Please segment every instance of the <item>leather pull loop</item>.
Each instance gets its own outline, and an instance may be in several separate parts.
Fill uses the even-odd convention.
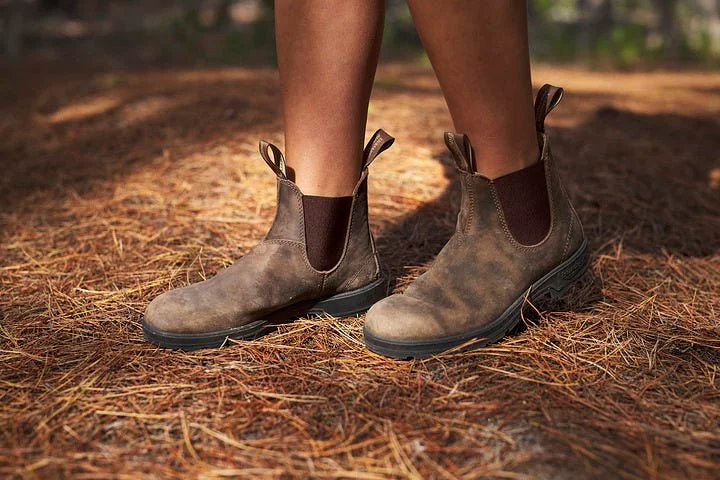
[[[382,129],[378,129],[373,135],[365,147],[363,153],[363,169],[368,168],[371,163],[383,152],[392,146],[395,140],[395,139]]]
[[[535,108],[536,130],[540,133],[545,133],[545,119],[550,112],[559,104],[563,97],[565,89],[548,84],[544,84],[539,90],[535,101]]]
[[[470,140],[468,136],[460,133],[445,132],[444,137],[446,145],[452,154],[457,165],[460,170],[471,173],[475,173],[474,164],[474,152]]]
[[[277,176],[283,179],[288,179],[286,166],[284,157],[280,149],[276,146],[262,139],[259,143],[259,151],[261,156]],[[269,154],[268,150],[272,151],[272,160]]]

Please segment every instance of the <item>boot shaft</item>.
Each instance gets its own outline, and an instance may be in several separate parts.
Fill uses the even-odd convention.
[[[460,175],[462,199],[455,232],[461,235],[485,236],[501,230],[513,245],[522,248],[546,243],[553,236],[565,236],[568,251],[577,246],[583,237],[581,224],[559,175],[554,161],[544,123],[546,115],[556,107],[562,97],[563,89],[546,85],[539,91],[535,106],[537,135],[540,153],[539,163],[544,171],[550,214],[550,224],[546,235],[538,242],[531,244],[524,244],[517,239],[522,236],[508,219],[508,201],[503,202],[496,184],[497,180],[493,180],[477,173],[474,166],[474,152],[470,140],[466,135],[447,132],[445,136],[445,142],[454,159]]]
[[[362,284],[368,277],[377,276],[380,272],[380,266],[368,221],[368,168],[378,155],[391,146],[395,139],[379,129],[372,137],[363,152],[361,175],[352,194],[352,202],[343,243],[342,253],[333,267],[325,271],[329,286],[343,277],[343,282],[333,288],[352,288],[354,283]],[[277,208],[274,221],[264,241],[272,242],[290,242],[303,245],[307,261],[308,236],[306,228],[310,220],[303,205],[304,195],[296,184],[288,177],[284,157],[277,147],[266,142],[260,142],[260,154],[277,176]],[[349,271],[354,271],[350,274],[351,280],[347,280]]]

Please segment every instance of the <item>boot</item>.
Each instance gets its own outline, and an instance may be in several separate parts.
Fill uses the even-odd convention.
[[[374,305],[367,313],[363,339],[370,350],[393,358],[417,358],[429,356],[465,344],[479,347],[497,341],[520,322],[523,307],[528,301],[540,309],[547,296],[557,298],[582,276],[588,265],[587,245],[579,218],[571,204],[553,161],[544,127],[545,116],[561,101],[563,90],[546,84],[538,94],[535,104],[537,133],[541,155],[538,163],[528,168],[539,172],[542,185],[539,190],[545,198],[547,225],[544,233],[527,243],[527,222],[520,221],[507,210],[526,192],[513,190],[509,196],[498,188],[501,179],[492,180],[475,173],[472,147],[467,136],[446,132],[445,139],[459,170],[462,187],[462,201],[455,233],[436,258],[432,267],[412,283],[403,294],[392,295]]]
[[[317,223],[314,218],[307,218],[304,206],[307,199],[289,176],[283,156],[277,147],[266,142],[260,142],[260,154],[277,176],[278,205],[273,225],[264,239],[246,255],[211,279],[186,287],[167,292],[154,299],[148,306],[143,323],[145,339],[166,348],[192,349],[221,346],[229,340],[254,338],[267,331],[272,324],[286,322],[299,316],[311,314],[326,314],[337,317],[349,316],[364,311],[387,294],[388,279],[382,270],[368,223],[367,181],[369,165],[381,152],[390,147],[394,139],[379,129],[365,148],[361,176],[352,195],[347,223],[337,261],[331,267],[319,270],[313,267],[308,257],[307,226]]]

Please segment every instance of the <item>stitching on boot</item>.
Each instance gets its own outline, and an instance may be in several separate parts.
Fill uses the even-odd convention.
[[[520,249],[525,250],[529,250],[531,251],[537,249],[546,245],[553,235],[555,227],[555,219],[551,209],[551,224],[547,235],[538,243],[534,245],[524,245],[519,243],[512,235],[506,223],[500,202],[495,190],[494,183],[493,185],[491,180],[491,195],[496,208],[496,212],[500,220],[505,235],[509,240],[511,244]]]
[[[451,143],[453,147],[454,148],[451,148],[453,154],[457,154],[456,150],[458,150],[454,135],[451,135],[449,138],[449,143]]]
[[[306,251],[306,247],[304,243],[292,240],[282,239],[265,239],[258,244],[282,244],[299,247],[304,264],[314,273],[323,275],[323,273],[315,270],[309,262]],[[319,283],[318,286],[322,286]]]
[[[352,237],[353,227],[356,222],[356,208],[358,203],[358,199],[359,195],[354,195],[352,203],[351,208],[350,218],[348,224],[348,228],[342,253],[336,264],[334,265],[332,269],[325,271],[328,276],[336,272],[344,262],[350,245],[350,240]]]
[[[563,250],[561,258],[563,260],[565,260],[569,247],[572,234],[573,230],[573,226],[575,222],[571,214],[570,216],[570,223]]]
[[[343,282],[346,286],[352,284],[352,282],[358,278],[360,274],[363,270],[363,266],[367,263],[368,257],[375,257],[375,255],[373,254],[363,259],[362,265],[349,279],[344,282]],[[376,279],[378,276],[377,272],[371,281]]]
[[[538,243],[534,245],[524,245],[520,243],[514,238],[507,225],[500,201],[495,189],[494,183],[490,180],[492,198],[506,236],[515,247],[525,250],[533,250],[545,245],[552,238],[556,225],[556,220],[557,214],[554,207],[555,191],[553,187],[553,181],[559,180],[558,175],[552,175],[554,168],[554,163],[552,157],[549,143],[546,134],[542,134],[543,138],[543,144],[541,154],[541,159],[545,164],[546,186],[548,193],[548,199],[550,206],[550,226],[547,235]],[[567,195],[561,182],[559,182],[560,187],[565,194],[568,203]],[[571,204],[569,208],[573,208]]]
[[[569,207],[571,219],[571,226],[574,222],[579,224],[581,237],[585,238],[584,237],[584,230],[578,214],[571,200],[564,183],[561,181],[559,182],[561,191]],[[559,177],[559,173],[557,176]]]
[[[546,176],[552,178],[548,185],[548,192],[551,205],[551,225],[554,224],[556,215],[554,207],[552,208],[555,192],[553,185],[553,181],[557,182],[559,186],[559,190],[560,200],[564,202],[567,206],[570,219],[568,231],[562,256],[563,261],[567,256],[574,228],[574,223],[578,223],[582,231],[582,225],[568,194],[565,186],[560,177],[551,154],[550,144],[545,137],[545,145],[546,157],[544,160],[546,163]]]
[[[302,236],[303,242],[305,245],[305,255],[307,258],[307,239],[305,235],[304,209],[302,203],[302,195],[299,189],[293,189],[296,199],[296,203],[298,207],[300,213],[298,223],[299,221],[300,231]]]
[[[377,156],[378,155],[372,156],[377,145],[381,142],[381,136],[378,136],[373,142],[369,150],[368,151],[368,158],[371,159],[370,162],[365,164],[364,168],[367,168]],[[367,158],[366,161],[367,163]]]
[[[353,196],[353,203],[351,208],[351,212],[344,249],[340,258],[335,266],[330,270],[323,272],[323,279],[322,290],[324,293],[326,280],[329,280],[331,276],[335,274],[342,265],[345,262],[354,230],[357,228],[357,209],[363,206],[360,199],[360,193]],[[362,265],[351,278],[342,283],[349,284],[358,277],[362,270],[362,266],[364,266],[368,257],[373,257],[375,268],[374,279],[378,278],[381,270],[379,261],[373,236],[368,222],[368,233],[371,249],[370,255],[366,256],[362,261]],[[367,196],[367,190],[363,193]],[[365,202],[368,202],[366,197]]]
[[[284,179],[278,178],[277,181],[278,200],[282,184],[286,184],[295,197],[298,210],[300,213],[300,219],[296,221],[296,228],[299,224],[300,230],[300,234],[304,243],[306,241],[304,223],[304,210],[302,207],[302,193],[297,186],[292,181]],[[266,236],[271,234],[275,225],[273,222]]]
[[[375,265],[375,277],[378,278],[382,269],[378,253],[377,252],[374,237],[371,231],[369,231],[369,235],[371,244],[371,250]]]
[[[298,246],[304,249],[305,246],[304,243],[293,240],[285,239],[266,239],[262,241],[258,244],[285,244],[294,246]]]
[[[473,189],[474,185],[470,185],[472,178],[466,178],[467,183],[467,187],[469,195],[469,212],[468,217],[466,220],[466,224],[464,228],[464,234],[467,235],[470,229],[471,224],[474,217],[475,197]]]
[[[462,174],[460,180],[463,191],[462,193],[460,211],[465,207],[464,200],[467,196],[468,204],[466,210],[467,213],[466,218],[462,225],[458,236],[460,245],[464,243],[470,228],[472,218],[474,218],[474,197],[471,186],[472,178],[460,170]]]

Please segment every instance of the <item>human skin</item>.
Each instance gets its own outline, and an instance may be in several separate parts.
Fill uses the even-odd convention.
[[[440,2],[429,0],[407,0],[418,32],[424,44],[444,94],[456,131],[468,135],[475,151],[475,170],[491,179],[523,168],[537,161],[539,156],[535,125],[527,30],[527,8],[525,0],[444,0]]]
[[[385,4],[384,0],[276,0],[275,6],[276,40],[282,97],[287,164],[294,172],[295,182],[304,194],[324,196],[350,196],[359,178],[369,100],[377,64],[382,35]]]
[[[294,172],[296,183],[305,194],[327,196],[350,195],[359,176],[361,152],[365,133],[368,105],[378,59],[384,14],[384,0],[277,0],[275,6],[278,59],[281,83],[287,162]],[[437,76],[453,120],[455,131],[468,135],[473,142],[477,172],[492,178],[518,170],[538,160],[538,149],[534,123],[527,28],[527,8],[524,0],[442,0],[408,0],[413,19]]]

